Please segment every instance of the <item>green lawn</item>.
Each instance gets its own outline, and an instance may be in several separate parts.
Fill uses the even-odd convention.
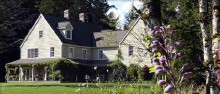
[[[0,94],[149,94],[149,85],[145,84],[132,84],[110,83],[98,83],[100,84],[92,83],[88,84],[88,88],[87,85],[84,83],[67,83],[49,82],[11,82],[9,83],[0,83]]]

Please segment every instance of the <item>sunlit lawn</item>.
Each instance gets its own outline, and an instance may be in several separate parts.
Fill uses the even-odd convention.
[[[11,82],[9,83],[0,83],[0,94],[149,94],[149,84],[139,84],[133,83],[133,84],[111,83],[98,83],[100,84],[93,83],[89,83],[88,86],[84,83],[67,83],[49,82]]]

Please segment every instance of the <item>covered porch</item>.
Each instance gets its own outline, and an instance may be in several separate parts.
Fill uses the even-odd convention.
[[[7,71],[6,77],[7,81],[46,81],[50,80],[49,77],[49,73],[50,71],[48,70],[46,66],[36,66],[39,64],[53,60],[57,60],[59,58],[44,58],[42,59],[21,59],[8,63],[6,67]]]

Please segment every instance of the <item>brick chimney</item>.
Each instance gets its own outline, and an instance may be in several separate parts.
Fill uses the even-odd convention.
[[[67,9],[68,10],[64,10],[64,18],[69,19],[69,10]]]
[[[79,20],[83,22],[85,22],[85,14],[84,13],[80,13],[79,16]]]

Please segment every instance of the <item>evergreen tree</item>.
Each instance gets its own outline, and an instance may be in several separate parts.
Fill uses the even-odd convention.
[[[107,16],[108,19],[106,20],[102,20],[102,22],[108,23],[110,29],[116,29],[116,28],[119,24],[118,19],[119,21],[119,17],[116,17],[114,13],[115,12],[110,12]]]
[[[149,3],[153,0],[140,0],[144,2],[145,6],[151,6],[151,12],[152,10],[156,11],[158,15],[160,15],[161,12],[161,16],[162,17],[153,15],[156,13],[150,13],[149,18],[162,19],[157,21],[160,22],[161,20],[161,24],[166,25],[170,25],[172,29],[175,29],[177,34],[175,34],[175,35],[172,39],[181,41],[181,48],[183,51],[185,55],[184,57],[179,59],[174,63],[174,67],[178,68],[177,69],[181,67],[183,63],[191,63],[193,67],[192,71],[197,71],[199,75],[201,71],[204,71],[203,60],[202,40],[202,35],[200,31],[200,27],[198,19],[199,15],[198,16],[199,8],[198,1],[196,0],[192,1],[188,0],[183,0],[179,1],[173,0],[159,0],[153,1],[155,2],[157,1],[161,3],[156,5],[160,6],[156,9],[153,9],[157,7],[156,6],[152,6],[154,3]],[[199,81],[198,79],[194,80],[196,82],[201,83],[201,76],[196,76],[199,77]],[[161,7],[161,10],[159,10],[160,8]]]
[[[50,14],[57,16],[63,16],[63,11],[67,9],[71,10],[70,11],[70,18],[73,19],[79,19],[78,13],[85,13],[87,18],[87,22],[93,23],[96,24],[103,25],[104,29],[105,28],[111,29],[116,27],[111,27],[114,26],[111,22],[108,21],[112,20],[108,18],[106,14],[110,8],[114,8],[114,6],[110,6],[107,2],[107,0],[61,0],[39,0],[37,3],[37,7],[38,9],[41,13]]]
[[[11,61],[18,59],[20,54],[19,47],[22,41],[26,35],[27,35],[28,31],[33,24],[38,14],[37,10],[34,8],[35,2],[36,1],[30,0],[0,0],[0,81],[4,81],[5,69],[5,64]]]

